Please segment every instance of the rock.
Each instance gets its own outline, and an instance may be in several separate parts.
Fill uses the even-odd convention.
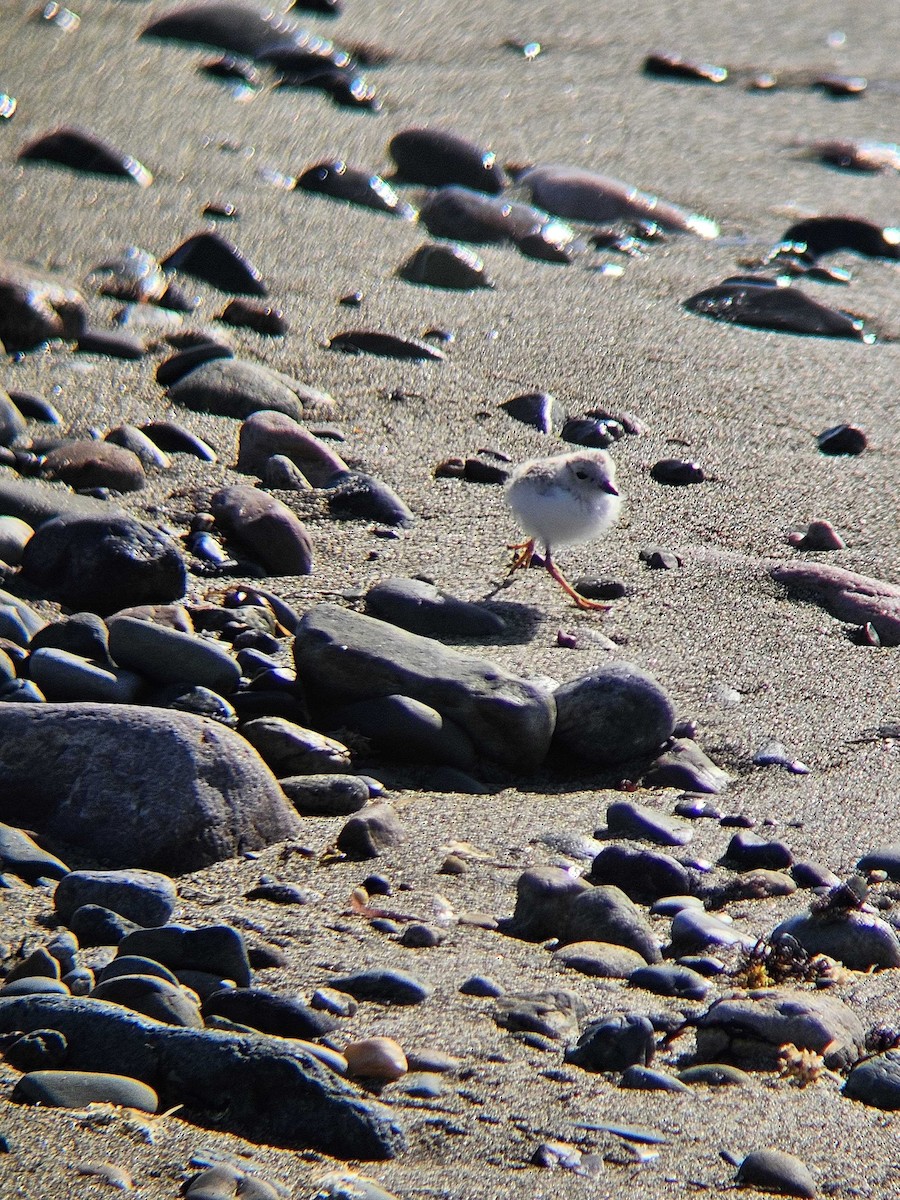
[[[778,870],[789,867],[793,861],[792,853],[784,843],[765,839],[749,831],[741,830],[730,839],[724,858],[737,869],[743,871],[757,869]]]
[[[685,845],[693,839],[693,831],[687,823],[645,805],[623,800],[612,803],[607,807],[606,816],[608,831],[613,836],[651,842],[670,847]]]
[[[405,831],[394,809],[389,804],[382,803],[371,805],[352,815],[338,834],[336,845],[341,852],[354,859],[367,859],[378,857],[387,850],[397,846],[405,840]]]
[[[93,1071],[107,1064],[111,1055],[122,1073],[139,1080],[153,1080],[164,1108],[184,1103],[184,1115],[207,1124],[216,1113],[216,1126],[270,1145],[313,1148],[335,1156],[358,1159],[391,1157],[404,1147],[403,1132],[386,1108],[364,1099],[335,1073],[318,1062],[302,1045],[283,1039],[163,1026],[115,1007],[75,998],[29,997],[0,1001],[0,1032],[53,1028],[64,1034],[69,1044],[68,1066],[75,1071]]]
[[[285,456],[296,466],[313,487],[323,487],[338,473],[348,470],[347,464],[333,449],[294,419],[299,413],[266,404],[256,406],[266,411],[253,411],[242,424],[239,434],[237,470],[261,476],[272,456]]]
[[[123,424],[108,431],[104,436],[105,441],[124,448],[137,456],[145,470],[169,470],[172,464],[168,456],[142,431],[133,425]]]
[[[0,823],[0,870],[10,872],[29,882],[34,882],[41,878],[60,879],[68,873],[69,869],[62,861],[43,849],[24,831],[4,823]]]
[[[522,769],[537,766],[546,755],[555,717],[552,697],[539,687],[509,674],[495,663],[449,650],[438,643],[331,604],[320,604],[305,615],[298,628],[294,648],[295,664],[311,702],[346,702],[395,694],[407,695],[428,705],[466,731],[479,751],[487,758]]]
[[[133,975],[154,976],[165,980],[174,985],[178,984],[178,977],[166,967],[154,960],[138,955],[118,955],[107,965],[98,972],[98,979],[103,982],[126,975]]]
[[[280,413],[299,422],[305,407],[328,406],[331,398],[265,366],[233,358],[217,358],[202,363],[179,378],[168,387],[167,396],[176,403],[194,411],[244,420],[264,410]]]
[[[119,945],[121,955],[147,956],[177,972],[185,970],[201,971],[233,980],[239,988],[248,988],[252,979],[245,942],[242,935],[230,925],[219,924],[196,928],[180,925],[171,925],[137,930],[129,934]]]
[[[836,917],[826,914],[800,914],[779,924],[769,937],[773,945],[783,938],[793,938],[809,955],[824,954],[842,963],[850,970],[868,971],[874,968],[887,968],[900,966],[900,939],[895,929],[885,921],[870,913],[859,911],[846,911]]]
[[[330,979],[329,984],[332,988],[347,993],[358,1000],[398,1006],[408,1006],[420,1004],[432,995],[433,988],[412,975],[399,970],[372,969]]]
[[[866,576],[820,562],[807,563],[779,563],[772,566],[768,572],[774,581],[783,585],[792,598],[815,601],[839,620],[856,625],[872,624],[883,646],[900,646],[900,585]]]
[[[20,149],[18,159],[41,161],[64,166],[74,170],[94,174],[114,176],[129,180],[143,188],[152,184],[152,175],[134,156],[125,153],[86,129],[75,127],[63,126],[35,138]]]
[[[590,885],[583,879],[562,868],[554,867],[534,867],[520,874],[516,884],[517,896],[514,914],[506,923],[505,931],[511,935],[530,941],[539,941],[559,936],[567,923],[569,910],[575,898],[590,890]]]
[[[206,688],[227,696],[237,689],[241,675],[239,664],[221,644],[172,629],[163,625],[129,616],[115,615],[108,620],[110,654],[120,666],[127,667],[158,683],[182,684]]]
[[[630,985],[659,995],[676,997],[680,999],[703,1000],[707,996],[711,985],[703,976],[687,967],[669,963],[649,966],[642,964],[628,976]]]
[[[57,338],[71,339],[77,337],[87,321],[87,307],[83,296],[73,285],[50,274],[22,264],[0,260],[0,341],[9,353],[32,350],[44,342]]]
[[[866,873],[876,871],[884,871],[888,879],[896,882],[900,880],[900,845],[890,845],[880,847],[860,857],[855,868],[860,872]]]
[[[4,707],[0,735],[0,811],[8,820],[15,810],[27,811],[32,822],[40,812],[42,833],[83,848],[93,858],[110,866],[157,868],[176,875],[297,834],[300,823],[267,768],[242,738],[215,722],[167,710],[121,705],[8,704]]]
[[[561,686],[554,692],[558,713],[554,744],[561,751],[598,765],[613,765],[653,755],[671,735],[674,728],[675,714],[671,700],[652,676],[629,663],[614,661],[605,664],[593,672]]]
[[[304,816],[342,816],[358,812],[368,803],[370,794],[367,782],[358,776],[342,774],[313,774],[281,778],[279,782],[285,794],[298,812]]]
[[[445,763],[460,770],[472,769],[479,761],[471,738],[457,725],[429,706],[407,696],[392,695],[370,700],[357,701],[340,709],[334,718],[339,727],[348,729],[365,736],[376,750],[394,760]]]
[[[318,1180],[318,1188],[311,1200],[399,1200],[395,1193],[389,1193],[372,1180],[354,1173],[330,1172]]]
[[[244,485],[232,485],[221,490],[212,497],[209,509],[223,528],[261,563],[272,575],[308,575],[312,573],[312,543],[307,529],[293,512],[273,496]]]
[[[635,969],[645,966],[645,959],[635,951],[620,945],[596,941],[585,941],[566,945],[553,954],[553,962],[563,967],[567,967],[585,975],[606,978],[628,978]]]
[[[388,578],[371,587],[365,597],[366,612],[372,616],[417,634],[434,638],[495,637],[505,631],[505,622],[489,609],[480,604],[459,599],[420,579]]]
[[[243,723],[241,733],[254,747],[276,776],[280,778],[299,775],[346,771],[351,765],[350,751],[342,743],[280,717],[260,717]]]
[[[514,419],[531,426],[546,434],[550,434],[562,426],[566,416],[565,411],[555,397],[545,392],[535,392],[518,395],[501,403],[499,407],[503,409]]]
[[[160,262],[166,272],[178,271],[210,284],[219,289],[233,294],[265,297],[269,293],[258,270],[226,239],[216,232],[203,231],[190,237]]]
[[[817,435],[816,441],[820,452],[828,456],[845,455],[855,456],[862,453],[866,448],[868,444],[867,438],[864,432],[856,426],[848,424],[841,424],[830,428]]]
[[[402,1048],[395,1040],[385,1037],[373,1037],[349,1043],[345,1048],[344,1052],[350,1076],[380,1082],[393,1082],[406,1075],[408,1068],[406,1056]]]
[[[900,1050],[890,1050],[885,1053],[865,1059],[853,1066],[842,1089],[842,1094],[847,1098],[857,1100],[872,1107],[887,1111],[900,1111]]]
[[[471,251],[458,245],[441,243],[426,243],[419,247],[398,269],[397,274],[409,282],[453,290],[474,290],[482,288],[492,289],[495,285],[486,270],[483,261]]]
[[[701,1061],[729,1062],[752,1069],[772,1070],[777,1068],[779,1048],[789,1043],[823,1056],[827,1067],[836,1071],[855,1062],[864,1051],[865,1032],[856,1014],[837,998],[780,987],[756,990],[744,995],[716,1001],[699,1019],[696,1029],[696,1056]]]
[[[186,347],[160,363],[156,370],[155,377],[158,384],[162,387],[170,387],[179,380],[205,363],[218,359],[234,359],[234,353],[231,347],[218,340],[207,339],[204,334],[204,340]]]
[[[732,926],[709,913],[685,908],[678,912],[673,919],[671,929],[671,952],[679,957],[686,954],[699,953],[717,947],[742,946],[749,949],[755,945],[755,938],[736,929]]]
[[[597,884],[611,884],[621,888],[630,899],[641,904],[651,904],[663,897],[684,895],[690,891],[690,877],[687,869],[670,856],[663,853],[615,845],[603,847],[593,860],[589,877],[591,882]]]
[[[92,1103],[102,1103],[118,1105],[154,1114],[158,1107],[158,1097],[152,1088],[132,1078],[117,1074],[68,1070],[31,1072],[20,1079],[13,1091],[12,1099],[51,1107],[80,1108]]]
[[[1,516],[0,521],[0,561],[12,566],[17,566],[21,561],[24,548],[34,531],[32,526],[16,517],[8,516]]]
[[[185,453],[208,463],[215,463],[217,459],[216,452],[202,439],[174,421],[157,421],[144,424],[140,428],[160,449],[172,453]]]
[[[26,419],[6,391],[0,388],[0,445],[7,447],[11,446],[25,431],[27,427]]]
[[[410,949],[430,949],[441,945],[447,938],[447,931],[438,927],[421,922],[412,922],[405,926],[398,940],[400,945]]]
[[[515,1033],[533,1033],[552,1040],[571,1040],[578,1037],[580,1020],[586,1015],[586,1004],[575,993],[562,989],[523,995],[511,995],[502,997],[496,1006],[494,1019],[500,1027]]]
[[[743,1159],[736,1176],[736,1182],[741,1185],[782,1195],[813,1198],[817,1195],[814,1180],[809,1170],[801,1160],[792,1154],[771,1148],[751,1152]]]
[[[86,659],[62,650],[48,648],[34,650],[29,658],[28,669],[30,678],[40,689],[48,701],[89,701],[132,704],[137,701],[143,688],[143,680],[133,672],[116,668],[104,669]]]
[[[276,1037],[309,1039],[323,1036],[337,1027],[334,1018],[310,1007],[296,997],[281,995],[259,988],[237,987],[217,991],[203,1002],[203,1016],[222,1016],[235,1023],[252,1028]]]
[[[655,1039],[653,1027],[648,1018],[638,1015],[627,1015],[601,1019],[590,1023],[581,1035],[576,1046],[569,1048],[565,1054],[565,1061],[590,1072],[623,1071],[634,1064],[648,1066],[655,1053]]]
[[[276,454],[267,460],[262,469],[261,478],[262,486],[269,490],[301,492],[308,492],[312,490],[312,486],[307,478],[291,459],[281,454]]]
[[[843,540],[828,520],[815,520],[810,522],[804,534],[789,534],[787,540],[799,550],[827,552],[840,550],[846,548]]]
[[[54,1030],[36,1030],[21,1037],[6,1048],[4,1058],[7,1063],[16,1070],[25,1073],[42,1070],[52,1070],[64,1064],[67,1048],[66,1038]]]
[[[634,1063],[625,1070],[618,1085],[625,1089],[688,1093],[690,1089],[681,1080],[662,1071],[656,1070]]]
[[[557,934],[564,945],[587,940],[608,942],[635,950],[646,962],[653,963],[660,961],[660,948],[647,921],[636,907],[621,890],[613,886],[601,885],[582,892],[574,897],[564,913],[562,928]]]
[[[120,1005],[157,1021],[186,1028],[203,1028],[203,1021],[198,1006],[182,988],[156,976],[122,975],[106,980],[96,985],[90,993],[91,998]]]
[[[326,486],[328,506],[331,515],[340,519],[356,519],[376,522],[391,527],[408,527],[415,519],[414,514],[400,497],[384,482],[364,472],[345,470],[330,478]]]
[[[752,1076],[736,1067],[727,1064],[709,1063],[689,1067],[679,1072],[677,1076],[678,1080],[688,1085],[701,1085],[717,1087],[737,1086],[742,1087],[749,1086],[753,1081]]]
[[[56,980],[60,980],[60,964],[49,952],[45,947],[40,947],[25,958],[21,960],[6,974],[4,982],[9,983],[21,978],[42,977]]]
[[[689,738],[676,738],[663,754],[657,757],[643,777],[644,785],[650,787],[672,787],[694,792],[718,794],[724,790],[730,780],[730,776],[710,760],[698,745]]]
[[[68,919],[69,928],[82,947],[107,946],[118,946],[128,934],[140,928],[140,926],[108,908],[98,904],[84,904],[74,910]]]
[[[35,995],[69,995],[69,989],[62,981],[41,976],[24,977],[24,976],[5,983],[0,988],[0,1000],[9,997]]]
[[[32,652],[45,648],[60,649],[93,661],[104,667],[113,667],[114,663],[109,655],[108,630],[105,622],[94,613],[75,613],[67,617],[63,617],[40,628],[31,639],[30,645]]]
[[[177,899],[176,887],[169,877],[155,872],[136,870],[111,871],[109,872],[81,870],[71,872],[60,881],[55,890],[53,899],[55,911],[65,925],[74,911],[84,904],[100,904],[144,927],[164,925],[171,918]]]
[[[186,571],[181,552],[173,541],[160,531],[129,516],[113,513],[95,516],[61,515],[41,525],[24,548],[21,571],[27,581],[51,593],[71,609],[92,611],[104,615],[132,605],[165,602],[183,597],[186,589]]]

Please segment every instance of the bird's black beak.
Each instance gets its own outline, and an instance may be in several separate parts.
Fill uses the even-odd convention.
[[[613,496],[618,496],[619,492],[615,485],[611,481],[607,481],[601,484],[601,490]]]

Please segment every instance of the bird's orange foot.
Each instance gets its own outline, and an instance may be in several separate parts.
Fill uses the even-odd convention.
[[[514,551],[513,559],[508,571],[508,576],[513,574],[517,570],[527,568],[530,564],[535,552],[535,539],[529,539],[528,541],[516,544],[508,544],[507,549]]]
[[[598,612],[608,612],[611,606],[582,596],[566,579],[553,561],[548,550],[545,561],[545,565],[548,572],[559,585],[574,601],[577,607],[583,610]]]

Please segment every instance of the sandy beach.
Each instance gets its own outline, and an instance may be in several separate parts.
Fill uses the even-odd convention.
[[[338,21],[292,12],[307,27],[342,44],[383,46],[394,57],[366,73],[384,101],[380,114],[344,110],[318,92],[266,86],[242,98],[196,69],[210,51],[137,36],[167,5],[136,0],[82,0],[78,30],[66,32],[7,1],[0,13],[0,86],[19,106],[0,131],[1,257],[57,271],[76,282],[130,244],[162,257],[202,227],[205,203],[233,203],[239,219],[216,225],[259,269],[290,328],[284,339],[228,329],[235,351],[333,395],[344,460],[390,484],[417,518],[395,538],[376,537],[371,522],[333,520],[319,491],[289,496],[316,548],[314,573],[264,581],[302,614],[324,599],[353,607],[377,580],[416,575],[504,615],[507,634],[466,648],[522,676],[567,682],[619,657],[653,674],[708,755],[733,778],[715,804],[845,878],[861,854],[897,841],[900,739],[876,731],[900,718],[900,649],[861,645],[823,608],[791,599],[768,577],[771,564],[804,558],[786,539],[819,517],[835,525],[847,548],[810,558],[900,584],[900,423],[897,418],[898,265],[841,252],[827,261],[853,270],[849,287],[802,282],[816,300],[861,315],[882,335],[874,345],[731,326],[686,313],[682,301],[764,255],[793,221],[810,214],[851,214],[890,227],[900,216],[897,175],[843,172],[799,154],[794,142],[830,138],[896,139],[899,84],[891,4],[709,3],[612,4],[350,0]],[[536,772],[500,779],[485,796],[407,788],[390,793],[407,839],[376,862],[319,862],[343,820],[305,817],[302,854],[280,845],[179,878],[179,922],[228,922],[283,951],[287,964],[260,974],[267,987],[306,995],[334,974],[364,965],[407,969],[435,987],[433,999],[412,1009],[361,1005],[340,1037],[392,1036],[405,1048],[446,1052],[460,1061],[441,1098],[420,1101],[387,1088],[381,1097],[408,1132],[409,1150],[391,1162],[343,1165],[320,1154],[265,1145],[167,1116],[137,1126],[8,1103],[17,1072],[0,1061],[0,1200],[102,1197],[110,1187],[75,1164],[106,1160],[128,1169],[141,1200],[178,1196],[199,1147],[240,1159],[297,1198],[311,1197],[328,1171],[358,1171],[401,1200],[718,1194],[735,1176],[721,1156],[773,1145],[803,1159],[824,1195],[886,1197],[897,1187],[896,1118],[841,1097],[839,1076],[803,1088],[761,1071],[743,1088],[695,1088],[683,1095],[618,1089],[614,1079],[563,1065],[561,1048],[537,1049],[496,1026],[490,1002],[458,993],[468,975],[491,975],[508,994],[571,988],[597,1017],[619,1013],[700,1012],[704,1007],[553,967],[546,948],[453,919],[441,946],[411,951],[347,912],[350,893],[373,868],[395,885],[384,907],[432,920],[436,912],[510,915],[520,872],[543,863],[587,869],[546,845],[546,834],[593,835],[618,792],[610,775],[553,761]],[[389,137],[410,125],[444,126],[493,149],[502,163],[561,162],[599,170],[718,221],[721,238],[665,237],[638,258],[591,250],[568,266],[530,260],[510,246],[478,247],[496,288],[464,294],[410,285],[395,270],[428,236],[417,224],[282,186],[311,164],[331,157],[389,175]],[[634,414],[646,430],[612,446],[624,499],[621,521],[603,540],[559,555],[566,574],[621,581],[626,593],[604,617],[578,611],[541,571],[522,572],[502,587],[516,528],[499,487],[434,476],[441,461],[487,449],[515,462],[571,448],[512,419],[498,406],[512,395],[547,390],[575,417],[595,408]],[[0,386],[42,394],[63,413],[65,434],[170,416],[207,440],[220,457],[212,466],[182,456],[122,504],[176,536],[234,474],[238,421],[174,408],[153,377],[167,346],[136,362],[77,354],[59,344],[3,362]],[[640,63],[654,49],[730,66],[837,71],[869,78],[865,96],[840,101],[809,87],[760,92],[645,77]],[[155,176],[150,188],[16,160],[22,144],[61,123],[87,127],[141,161]],[[578,1128],[598,1121],[648,1125],[666,1137],[647,1164],[610,1159],[597,1179],[530,1165],[539,1143],[556,1140],[604,1152],[606,1135]],[[453,332],[444,363],[411,363],[328,350],[330,336],[358,327],[415,337],[435,327]],[[0,958],[42,943],[54,921],[48,889],[0,890]],[[896,975],[855,972],[833,990],[867,1027],[897,1021]],[[803,893],[728,905],[735,924],[756,938],[809,905]],[[265,873],[312,889],[316,902],[286,909],[243,898]],[[821,455],[815,435],[846,421],[864,430],[869,446],[859,457]],[[671,456],[700,462],[708,478],[694,487],[661,486],[649,468]],[[689,854],[716,863],[734,830],[701,820]],[[810,768],[807,775],[752,764],[753,752],[773,737]],[[201,284],[194,325],[209,324],[228,298]],[[650,571],[639,552],[655,545],[675,552],[683,566]],[[464,875],[437,873],[455,842],[474,849]],[[648,788],[635,798],[670,814],[680,792]],[[689,1033],[655,1060],[672,1071],[692,1047]],[[190,600],[223,587],[193,575]],[[98,322],[116,303],[95,298],[90,308]],[[354,290],[364,297],[358,310],[337,305]],[[541,43],[533,60],[507,44]],[[730,992],[724,976],[709,998]]]

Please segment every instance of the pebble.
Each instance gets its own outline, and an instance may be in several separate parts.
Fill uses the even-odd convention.
[[[413,512],[391,487],[382,481],[362,471],[341,470],[326,482],[329,513],[340,519],[356,519],[377,522],[382,525],[404,528],[412,524],[415,519]]]
[[[335,718],[343,725],[369,739],[375,750],[394,759],[444,763],[462,770],[476,766],[477,756],[472,741],[462,729],[429,706],[406,696],[389,695],[377,700],[366,700],[342,707]]]
[[[241,730],[243,737],[253,746],[276,776],[280,779],[296,776],[346,772],[351,764],[350,752],[343,743],[280,717],[274,716],[245,720]]]
[[[365,330],[349,330],[332,336],[328,343],[329,348],[351,355],[369,354],[402,360],[440,362],[446,359],[444,352],[420,340],[405,338],[385,332]]]
[[[395,810],[387,803],[375,803],[367,806],[351,815],[338,834],[336,841],[337,848],[349,858],[365,860],[378,857],[406,840],[406,833]]]
[[[305,191],[328,196],[332,198],[409,220],[415,220],[416,211],[398,195],[394,188],[378,175],[366,170],[351,166],[342,160],[331,160],[321,162],[307,168],[297,178],[293,187]]]
[[[633,1014],[601,1019],[588,1024],[575,1046],[567,1049],[563,1061],[591,1072],[623,1071],[633,1065],[649,1066],[654,1056],[656,1047],[653,1027],[646,1017]]]
[[[676,737],[643,775],[644,786],[679,788],[698,793],[719,794],[727,787],[731,777],[713,762],[691,738]]]
[[[788,594],[795,598],[818,603],[838,619],[857,625],[870,624],[884,646],[900,646],[900,585],[862,575],[820,562],[806,563],[777,563],[769,569],[771,578],[786,587]]]
[[[12,1068],[25,1074],[35,1071],[46,1070],[53,1070],[62,1066],[65,1060],[67,1049],[66,1039],[54,1029],[34,1031],[24,1035],[5,1048],[4,1059]]]
[[[701,483],[705,481],[707,477],[702,467],[695,461],[670,458],[657,461],[652,467],[650,473],[652,478],[658,483],[681,486]]]
[[[210,231],[204,231],[194,235],[181,244],[160,262],[166,272],[177,271],[207,283],[220,290],[240,295],[264,297],[269,293],[260,273],[241,253],[236,247],[220,234]]]
[[[763,743],[752,756],[754,764],[760,766],[767,766],[771,765],[780,766],[793,774],[802,775],[809,774],[810,769],[800,760],[792,758],[782,743],[772,739]]]
[[[46,162],[67,167],[82,172],[120,177],[128,180],[143,188],[149,186],[153,179],[151,173],[134,157],[119,150],[90,131],[74,127],[64,126],[39,136],[22,147],[18,154],[18,159]]]
[[[149,621],[119,614],[108,619],[110,653],[117,663],[161,684],[183,684],[195,687],[203,687],[227,696],[238,688],[241,675],[239,664],[220,644]]]
[[[677,860],[663,853],[615,845],[603,847],[593,859],[589,879],[596,884],[612,884],[622,889],[631,900],[643,904],[651,904],[665,896],[682,895],[690,891],[690,877],[688,872]],[[636,836],[620,832],[617,836]]]
[[[812,1198],[817,1195],[816,1185],[811,1173],[805,1164],[794,1155],[777,1149],[767,1148],[751,1152],[742,1160],[735,1179],[738,1184],[781,1195]]]
[[[397,167],[397,176],[405,181],[439,187],[449,184],[456,184],[490,194],[502,193],[509,181],[506,172],[498,162],[494,153],[468,141],[452,131],[432,128],[409,128],[394,135],[387,148]]]
[[[291,413],[275,411],[269,405],[264,405],[264,411],[254,411],[242,424],[239,433],[237,469],[246,473],[261,475],[274,455],[282,455],[288,458],[313,487],[324,487],[337,475],[348,470],[346,463],[335,451],[298,422]]]
[[[703,976],[687,967],[669,963],[654,965],[641,965],[629,975],[629,982],[631,986],[640,988],[658,995],[669,996],[690,1000],[702,1000],[707,996],[711,985]]]
[[[647,806],[628,801],[617,801],[607,806],[606,817],[608,832],[614,836],[652,842],[659,845],[673,847],[687,845],[693,839],[693,831],[687,823]],[[678,887],[682,892],[685,887]]]
[[[310,575],[313,567],[313,546],[308,530],[291,509],[271,495],[241,484],[236,484],[222,489],[214,494],[210,502],[210,508],[217,521],[231,537],[254,556],[271,575]]]
[[[233,1022],[278,1037],[307,1039],[320,1037],[335,1029],[337,1023],[333,1017],[311,1007],[296,997],[278,994],[261,988],[239,987],[217,991],[205,1000],[203,1006],[204,1016],[222,1016]]]
[[[158,1096],[152,1088],[137,1080],[122,1075],[71,1070],[32,1072],[21,1077],[13,1090],[12,1098],[16,1101],[65,1108],[82,1108],[91,1103],[109,1103],[149,1113],[156,1113],[159,1103]]]
[[[504,996],[498,1000],[494,1013],[494,1021],[501,1027],[515,1034],[536,1035],[546,1042],[530,1040],[526,1043],[538,1049],[556,1049],[554,1043],[560,1041],[572,1041],[578,1038],[581,1022],[588,1011],[585,1003],[576,993],[563,989],[557,989],[552,991]]]
[[[343,816],[359,812],[367,805],[369,798],[369,787],[359,776],[335,773],[297,775],[280,778],[279,782],[285,794],[298,813],[304,816]]]
[[[838,915],[831,912],[800,914],[781,922],[771,934],[771,940],[776,943],[779,938],[791,938],[810,955],[824,954],[841,962],[850,970],[868,971],[874,968],[887,968],[900,966],[900,938],[894,927],[878,917],[866,912],[849,910]]]
[[[288,324],[281,309],[255,301],[246,299],[236,299],[229,302],[216,318],[220,322],[234,327],[251,329],[255,332],[268,336],[281,337],[288,333]]]
[[[772,286],[755,282],[730,282],[726,281],[692,295],[683,303],[686,310],[714,320],[783,332],[814,336],[839,337],[857,341],[873,341],[874,335],[864,332],[864,321],[818,302],[794,287]]]
[[[201,438],[191,433],[176,422],[170,421],[156,421],[144,424],[139,428],[162,450],[174,453],[185,453],[208,463],[217,462],[216,452]]]
[[[218,357],[205,361],[179,376],[176,381],[167,385],[167,397],[193,411],[242,419],[246,419],[263,410],[299,420],[306,410],[329,406],[332,400],[327,394],[305,386],[291,377],[261,365],[231,357]]]
[[[678,912],[673,918],[671,930],[671,952],[678,956],[686,954],[701,953],[710,949],[734,946],[739,946],[750,949],[755,945],[756,939],[735,929],[729,924],[708,913],[686,908]]]
[[[140,360],[146,356],[147,348],[143,341],[132,333],[125,329],[102,330],[87,328],[79,333],[75,346],[76,352],[84,354],[93,354],[125,360]]]
[[[34,650],[29,657],[28,668],[30,679],[40,688],[47,701],[77,701],[111,703],[136,703],[144,685],[139,675],[127,670],[102,668],[86,659],[63,650],[48,648]]]
[[[88,315],[86,302],[78,289],[64,280],[30,266],[6,260],[0,260],[0,341],[8,353],[33,350],[45,342],[56,338],[73,339],[84,328]]]
[[[92,999],[101,1000],[120,1005],[154,1020],[175,1026],[198,1029],[203,1027],[203,1020],[197,1003],[181,987],[156,976],[122,975],[98,983],[90,993]]]
[[[742,830],[732,836],[725,851],[725,859],[738,870],[746,871],[755,869],[780,870],[790,867],[793,861],[792,853],[784,843],[777,841],[770,841],[751,832]]]
[[[421,1004],[432,995],[434,988],[409,973],[394,969],[371,969],[333,978],[329,982],[329,986],[352,996],[358,1000],[398,1006],[409,1006]]]
[[[117,946],[127,935],[141,926],[104,906],[96,904],[83,904],[73,911],[66,922],[82,947],[105,946]]]
[[[60,879],[69,873],[69,869],[61,860],[42,848],[26,833],[22,830],[0,822],[0,862],[5,870],[15,874],[27,881],[33,883],[42,878],[53,879]]]
[[[626,1089],[686,1093],[690,1090],[688,1086],[678,1078],[663,1071],[654,1069],[638,1064],[633,1064],[624,1071],[619,1083],[620,1087]]]
[[[642,955],[623,946],[597,941],[584,941],[565,945],[554,953],[552,957],[554,964],[574,970],[583,975],[606,978],[628,978],[637,969],[645,965],[645,960]]]
[[[81,870],[71,872],[60,881],[55,890],[53,898],[54,908],[60,920],[65,924],[76,909],[85,904],[103,905],[141,926],[158,926],[166,924],[173,913],[177,898],[176,886],[169,877],[156,872],[129,869],[117,871],[103,871]]]
[[[168,924],[164,927],[141,929],[131,933],[119,944],[119,954],[146,956],[176,971],[184,969],[201,970],[234,980],[240,989],[250,987],[251,973],[245,942],[239,931],[228,925],[211,925],[195,929],[187,926]]]
[[[480,289],[493,289],[496,284],[487,272],[484,262],[473,252],[455,244],[435,243],[424,243],[397,269],[397,275],[408,282],[457,291],[472,291]]]
[[[171,461],[148,436],[135,426],[124,424],[109,430],[104,436],[104,440],[115,445],[120,446],[137,456],[145,470],[170,470]]]
[[[622,890],[611,885],[600,885],[577,892],[564,909],[558,935],[564,945],[584,941],[603,941],[630,948],[638,953],[646,962],[653,963],[660,961],[660,949],[653,932],[645,917]]]
[[[496,998],[504,995],[504,987],[489,976],[474,975],[469,977],[460,984],[458,989],[461,994],[475,997],[488,998]]]
[[[69,989],[62,981],[41,976],[32,976],[30,977],[21,977],[9,982],[4,983],[0,990],[0,998],[34,995],[69,995]]]
[[[815,520],[810,522],[804,534],[788,534],[788,542],[799,550],[827,552],[840,550],[846,548],[846,544],[831,524],[825,520]]]
[[[848,1098],[856,1100],[871,1107],[886,1111],[900,1111],[900,1051],[889,1050],[885,1053],[866,1058],[853,1066],[842,1089],[842,1094]]]
[[[198,344],[187,347],[159,364],[155,373],[155,377],[160,386],[168,388],[172,386],[191,372],[209,362],[222,359],[234,359],[234,353],[230,346],[210,340],[204,340]]]
[[[739,1068],[727,1063],[703,1063],[688,1067],[680,1071],[677,1076],[678,1080],[687,1085],[693,1086],[700,1085],[715,1087],[749,1087],[753,1081],[752,1076]]]
[[[349,1043],[344,1049],[344,1056],[347,1060],[348,1074],[352,1077],[383,1083],[394,1082],[407,1074],[408,1068],[407,1058],[401,1046],[393,1039],[386,1037],[372,1037]]]
[[[557,707],[557,721],[553,742],[558,750],[594,764],[613,765],[651,756],[660,749],[672,733],[675,721],[674,707],[667,693],[650,674],[627,662],[614,660],[557,688],[554,693]]]
[[[566,416],[564,409],[554,396],[549,393],[540,391],[521,394],[501,403],[499,407],[516,420],[533,427],[546,434],[554,432],[561,428]]]

